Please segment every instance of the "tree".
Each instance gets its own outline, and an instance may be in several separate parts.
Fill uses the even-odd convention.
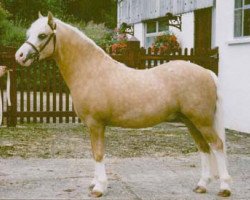
[[[0,0],[5,8],[12,14],[12,20],[20,20],[26,22],[26,24],[29,24],[37,18],[38,10],[45,14],[50,10],[54,15],[67,21],[73,20],[86,22],[93,21],[96,23],[103,23],[110,28],[116,27],[116,1],[114,0],[54,0]]]
[[[19,26],[14,25],[13,22],[8,20],[9,16],[10,18],[10,13],[8,13],[2,6],[0,1],[0,38],[1,38],[0,42],[0,46],[18,45],[19,44],[24,40],[25,33],[23,28]]]
[[[105,23],[105,25],[111,28],[117,27],[116,26],[116,1],[114,0],[90,0],[92,1],[86,0],[80,0],[82,1],[76,0],[72,0],[68,1],[65,1],[67,12],[68,14],[72,15],[78,19],[78,20],[82,20],[86,22],[93,21],[96,23]]]

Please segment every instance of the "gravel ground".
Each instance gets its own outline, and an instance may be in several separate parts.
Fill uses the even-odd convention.
[[[29,158],[91,158],[91,154],[89,134],[87,127],[81,124],[26,124],[24,125],[20,125],[15,128],[0,128],[0,154],[2,158],[16,157]],[[185,127],[180,124],[165,123],[152,128],[138,129],[106,128],[106,157],[110,158],[151,157],[158,157],[182,155],[193,153],[198,151],[190,135]],[[250,135],[240,133],[233,131],[227,131],[227,138],[228,154],[250,154]]]
[[[243,155],[230,155],[229,158],[230,173],[233,177],[232,194],[231,198],[220,198],[216,196],[219,189],[219,181],[217,180],[210,183],[207,194],[197,194],[191,191],[196,185],[200,176],[200,161],[199,154],[195,153],[184,156],[171,156],[156,158],[146,157],[136,158],[112,158],[106,160],[109,183],[108,192],[100,199],[119,200],[152,200],[216,200],[214,199],[223,200],[250,200],[250,157]],[[0,195],[1,199],[76,199],[91,199],[88,195],[88,184],[90,183],[93,173],[93,161],[89,159],[46,159],[32,158],[28,159],[14,158],[9,159],[0,159]]]
[[[26,124],[11,128],[0,128],[0,199],[89,199],[87,188],[93,174],[93,167],[88,130],[84,125],[78,124]],[[195,146],[186,128],[180,124],[164,123],[152,128],[138,129],[107,128],[106,135],[106,155],[107,171],[109,179],[109,186],[108,193],[100,199],[178,199],[199,200],[221,199],[215,196],[219,189],[218,180],[211,183],[207,194],[200,195],[192,192],[200,176],[200,159]],[[227,141],[230,172],[233,178],[232,197],[227,199],[250,199],[250,135],[240,133],[233,131],[227,131]]]

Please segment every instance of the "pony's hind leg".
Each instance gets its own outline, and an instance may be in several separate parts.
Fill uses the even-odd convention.
[[[190,133],[194,140],[200,153],[201,159],[201,165],[202,169],[201,173],[201,177],[198,183],[196,188],[193,191],[197,193],[206,193],[208,184],[211,180],[212,176],[211,170],[210,155],[211,154],[209,145],[204,138],[200,132],[194,125],[191,121],[184,116],[183,115],[182,120],[188,128],[190,132]]]
[[[205,138],[209,145],[214,155],[217,165],[220,181],[220,192],[217,194],[220,196],[227,197],[231,195],[231,190],[229,184],[231,182],[231,178],[228,172],[226,161],[226,155],[225,142],[224,138],[220,138],[219,133],[218,134],[213,126],[200,126],[199,129],[203,136]]]
[[[89,188],[91,193],[89,194],[93,197],[99,197],[103,195],[106,191],[108,182],[107,183],[107,178],[104,161],[104,153],[105,149],[104,138],[104,127],[101,125],[91,125],[93,124],[89,125],[91,139],[91,143],[93,156],[95,160],[95,168],[94,177],[91,183]]]

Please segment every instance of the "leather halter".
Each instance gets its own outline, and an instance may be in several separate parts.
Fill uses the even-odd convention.
[[[40,56],[40,54],[45,48],[49,43],[53,37],[53,46],[54,44],[53,55],[55,51],[56,39],[56,23],[53,28],[49,23],[49,25],[50,27],[53,32],[49,35],[49,37],[42,47],[41,46],[40,50],[33,44],[31,42],[27,41],[25,43],[29,44],[35,51],[35,53],[32,53],[28,55],[24,62],[25,62],[31,58],[34,58],[34,61],[38,61]]]

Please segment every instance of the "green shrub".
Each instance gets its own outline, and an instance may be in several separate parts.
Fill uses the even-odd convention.
[[[14,22],[7,19],[10,17],[10,14],[0,5],[0,45],[3,46],[15,46],[19,45],[24,42],[25,36],[25,29],[19,24],[14,24]]]
[[[4,9],[0,3],[0,45],[15,46],[19,46],[24,41],[25,37],[25,31],[24,27],[30,26],[30,23],[37,19],[38,10],[42,11],[42,14],[46,15],[48,10],[51,10],[55,15],[57,17],[68,23],[70,23],[84,31],[86,35],[92,39],[100,46],[104,49],[111,44],[112,35],[112,31],[106,27],[104,23],[96,24],[96,22],[91,21],[86,23],[87,18],[79,18],[69,12],[65,12],[70,8],[71,3],[64,0],[23,0],[3,0]],[[32,4],[32,10],[30,10],[31,6]]]
[[[0,4],[0,25],[1,23],[1,22],[7,18],[7,17],[11,15],[2,7],[1,2]]]
[[[19,26],[16,26],[12,23],[7,21],[3,23],[3,31],[1,35],[1,39],[2,38],[0,42],[2,46],[18,46],[24,42],[25,38],[25,30],[24,28]]]
[[[101,47],[105,49],[108,45],[109,47],[112,37],[112,31],[107,28],[104,24],[105,23],[100,24],[96,24],[92,21],[90,21],[83,29],[84,33],[93,40]]]

